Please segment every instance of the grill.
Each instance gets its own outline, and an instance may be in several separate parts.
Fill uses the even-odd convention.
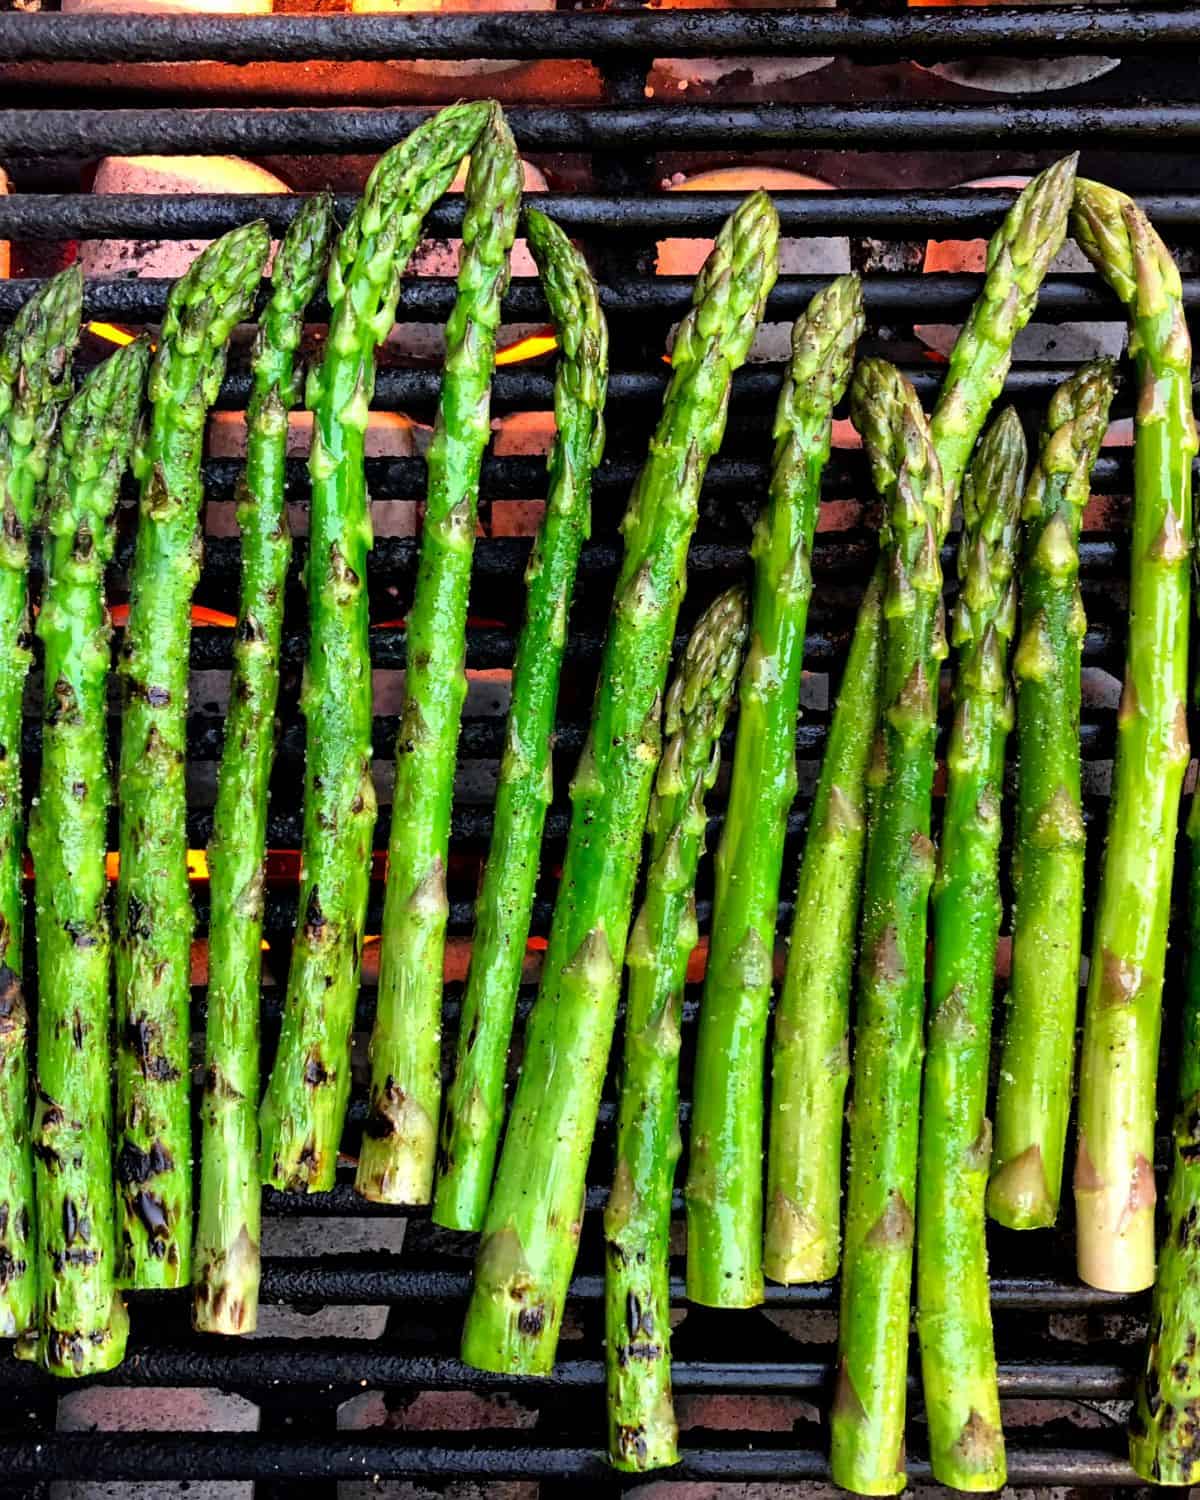
[[[821,11],[610,11],[392,16],[289,13],[260,18],[0,14],[0,152],[15,189],[0,201],[0,238],[13,241],[16,279],[0,283],[0,319],[7,320],[72,241],[101,237],[165,240],[212,236],[259,214],[280,232],[298,207],[289,196],[93,196],[79,190],[100,154],[229,152],[261,159],[299,191],[332,182],[343,222],[370,156],[457,93],[498,93],[520,144],[552,182],[543,205],[589,249],[613,332],[608,453],[596,479],[593,535],[583,554],[560,710],[556,779],[519,1023],[527,1015],[567,826],[565,782],[581,744],[620,550],[616,528],[665,384],[664,338],[689,299],[690,281],[654,273],[659,238],[711,235],[740,194],[663,192],[670,175],[716,165],[767,163],[817,175],[834,190],[776,196],[786,236],[846,236],[852,266],[864,273],[870,350],[897,360],[930,404],[941,374],[920,327],[961,319],[977,288],[974,275],[920,273],[925,241],[988,234],[1012,196],[1002,189],[950,187],[1000,171],[1027,173],[1080,144],[1083,170],[1139,196],[1180,255],[1188,307],[1200,304],[1198,8],[916,9],[846,5]],[[610,1172],[611,1080],[593,1158],[581,1254],[555,1376],[538,1383],[480,1374],[456,1361],[474,1242],[407,1213],[401,1253],[396,1213],[355,1199],[347,1170],[329,1195],[266,1194],[263,1335],[239,1342],[192,1335],[186,1296],[133,1297],[134,1334],[125,1366],[94,1384],[129,1388],[123,1423],[93,1417],[97,1430],[62,1430],[61,1389],[27,1365],[0,1359],[0,1467],[12,1495],[44,1495],[52,1480],[255,1480],[260,1498],[297,1490],[332,1496],[339,1481],[406,1484],[383,1493],[474,1492],[500,1480],[504,1497],[555,1496],[567,1482],[614,1485],[603,1458],[601,1209]],[[1012,1486],[1122,1490],[1136,1482],[1124,1459],[1124,1420],[1146,1304],[1076,1285],[1068,1226],[1053,1237],[992,1233],[993,1297]],[[823,1495],[835,1288],[769,1286],[764,1307],[741,1314],[686,1307],[676,1280],[675,1384],[686,1453],[667,1479],[698,1500],[719,1483],[787,1483]],[[544,493],[540,457],[494,456],[485,466],[467,656],[474,683],[463,728],[452,846],[446,1037],[452,1045],[478,869],[490,834],[489,774],[502,745],[505,670],[511,665],[530,538],[513,503]],[[868,482],[857,451],[840,446],[827,473],[798,746],[801,794],[790,818],[780,932],[854,607],[874,554]],[[1084,756],[1090,890],[1095,891],[1123,643],[1130,455],[1118,442],[1098,463],[1081,555],[1086,608]],[[705,486],[679,639],[714,593],[745,570],[750,527],[764,483],[778,367],[757,362],[736,379],[728,438]],[[304,735],[297,702],[305,642],[301,536],[293,563],[269,838],[264,1063],[274,1048],[294,910]],[[375,848],[386,847],[390,674],[404,666],[403,614],[416,570],[409,523],[380,528],[371,566],[377,769],[384,797]],[[1094,277],[1067,270],[1048,279],[1035,321],[1053,330],[1014,365],[1007,394],[1030,419],[1068,370],[1052,325],[1119,322],[1119,310]],[[207,842],[232,632],[200,623],[193,633],[189,843]],[[1119,59],[1119,67],[1059,92],[982,93],[924,65],[994,57]],[[382,361],[374,408],[431,421],[439,371],[393,347]],[[169,283],[149,278],[88,282],[84,315],[127,325],[158,320]],[[237,1392],[257,1407],[254,1431],[202,1432],[172,1391]],[[210,535],[197,602],[230,615],[237,611],[238,542]],[[553,371],[542,363],[497,372],[496,414],[548,411]],[[417,502],[424,491],[421,458],[371,458],[367,477],[375,502]],[[441,322],[452,304],[453,283],[432,276],[407,282],[400,321]],[[660,58],[734,59],[725,79],[664,91]],[[407,71],[405,61],[511,60],[513,70],[468,79]],[[764,84],[754,74],[759,55],[834,59],[808,76]],[[930,1484],[914,1348],[909,1473],[915,1487]],[[783,275],[767,317],[792,318],[826,277]],[[509,322],[537,322],[546,312],[536,283],[516,279],[505,308]],[[205,474],[210,505],[231,501],[240,461],[211,456]],[[202,1029],[207,887],[198,880],[195,1021]],[[232,360],[218,406],[243,411],[249,387],[243,351]],[[369,961],[355,1029],[359,1085],[374,1001]],[[111,588],[120,602],[133,542],[127,508]],[[427,232],[452,238],[462,207],[451,198],[434,210]],[[684,1099],[698,991],[685,1005]],[[307,471],[291,462],[291,496],[302,519]],[[353,1155],[365,1110],[359,1088],[344,1148]],[[377,934],[383,896],[379,861],[366,930]],[[31,787],[41,732],[34,715],[25,729]],[[709,847],[722,820],[719,782]],[[701,931],[711,908],[702,874]]]

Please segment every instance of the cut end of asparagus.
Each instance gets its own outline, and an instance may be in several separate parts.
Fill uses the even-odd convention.
[[[995,1492],[1005,1486],[1007,1475],[1004,1440],[1002,1430],[973,1409],[951,1449],[934,1455],[934,1469],[941,1481],[954,1490],[970,1492]]]
[[[1047,1182],[1041,1148],[1035,1144],[997,1168],[990,1180],[987,1192],[987,1211],[992,1219],[1010,1229],[1021,1230],[1053,1227],[1057,1216],[1057,1207],[1051,1196]]]
[[[37,1360],[47,1372],[59,1378],[75,1379],[101,1374],[118,1367],[125,1357],[129,1325],[127,1308],[121,1295],[114,1291],[109,1317],[103,1326],[68,1332],[56,1329],[45,1329],[39,1334],[37,1345]]]
[[[198,1266],[193,1301],[193,1326],[200,1332],[236,1336],[254,1332],[256,1328],[260,1279],[260,1257],[258,1244],[244,1223],[239,1233],[230,1237],[225,1252]]]
[[[840,1248],[838,1237],[829,1233],[830,1227],[817,1222],[802,1206],[781,1192],[777,1192],[770,1203],[767,1214],[764,1241],[764,1273],[769,1280],[785,1285],[811,1284],[831,1280],[838,1271]]]
[[[1154,1218],[1156,1195],[1153,1167],[1144,1157],[1139,1157],[1131,1180],[1107,1180],[1089,1153],[1087,1138],[1081,1135],[1078,1144],[1074,1183],[1077,1232],[1077,1272],[1083,1282],[1102,1291],[1126,1293],[1139,1292],[1153,1286],[1155,1270]]]

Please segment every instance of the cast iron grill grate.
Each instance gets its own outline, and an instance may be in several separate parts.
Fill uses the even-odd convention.
[[[564,786],[581,744],[619,551],[616,527],[666,380],[662,351],[691,283],[654,274],[657,240],[711,235],[739,194],[662,192],[672,173],[745,161],[790,166],[831,182],[834,191],[778,195],[785,235],[845,237],[851,264],[865,274],[869,347],[898,360],[930,403],[941,373],[919,329],[961,319],[978,285],[973,275],[920,274],[925,241],[988,234],[1012,196],[1006,190],[948,187],[1002,171],[1026,173],[1078,145],[1084,170],[1138,195],[1181,256],[1189,309],[1200,303],[1199,11],[1197,7],[806,11],[581,11],[503,15],[202,17],[0,15],[0,153],[15,190],[0,200],[0,239],[13,240],[18,279],[0,283],[0,319],[6,320],[72,241],[103,237],[164,240],[211,236],[262,213],[279,232],[297,208],[290,197],[93,196],[79,190],[91,162],[104,153],[232,152],[264,159],[299,191],[333,181],[344,221],[367,155],[385,147],[427,108],[463,92],[502,92],[519,142],[552,180],[545,206],[589,248],[611,324],[610,448],[596,481],[594,530],[581,564],[534,934],[545,937],[567,821]],[[468,1371],[455,1358],[473,1243],[409,1214],[402,1253],[361,1245],[397,1214],[355,1200],[347,1171],[332,1194],[303,1198],[268,1192],[263,1302],[309,1314],[315,1337],[295,1337],[297,1318],[242,1343],[192,1336],[186,1298],[134,1298],[134,1339],[126,1365],[98,1384],[125,1388],[165,1411],[166,1431],[55,1431],[59,1390],[27,1365],[1,1360],[0,1466],[13,1493],[65,1480],[256,1480],[260,1497],[301,1487],[332,1496],[337,1481],[405,1481],[427,1489],[515,1480],[553,1497],[563,1484],[613,1485],[603,1461],[601,1210],[610,1168],[611,1083],[594,1153],[582,1250],[558,1371],[537,1385]],[[1055,1237],[996,1234],[991,1251],[1012,1485],[1120,1490],[1135,1483],[1124,1461],[1123,1415],[1146,1312],[1144,1299],[1107,1296],[1074,1283],[1069,1227]],[[769,1288],[763,1309],[719,1314],[685,1306],[677,1283],[676,1379],[686,1455],[670,1481],[798,1484],[822,1492],[835,1288]],[[529,536],[512,520],[545,483],[541,458],[502,453],[486,464],[467,656],[474,687],[463,732],[452,852],[447,1044],[453,1039],[475,879],[491,828],[487,777],[498,756]],[[806,708],[798,739],[802,791],[790,820],[781,929],[853,610],[874,556],[868,486],[857,451],[839,445],[827,478],[806,660]],[[1082,725],[1091,890],[1095,890],[1124,626],[1130,451],[1117,443],[1099,461],[1082,551],[1088,696]],[[750,523],[764,483],[778,368],[763,362],[737,377],[727,443],[707,479],[680,636],[712,595],[745,570]],[[296,705],[305,638],[301,536],[289,585],[281,743],[272,789],[264,1040],[271,1055],[293,916],[304,733]],[[367,476],[378,509],[398,506],[408,521],[380,528],[371,568],[377,771],[386,794],[394,690],[416,560],[412,510],[424,490],[421,458],[371,458]],[[190,844],[207,842],[231,632],[201,623],[193,633]],[[1058,93],[981,94],[917,65],[996,56],[1119,58],[1116,70]],[[1120,312],[1093,276],[1068,270],[1047,282],[1036,323],[1117,329]],[[430,422],[440,380],[436,368],[392,349],[380,374],[374,407]],[[163,1391],[236,1391],[259,1407],[258,1432],[191,1432]],[[168,283],[131,279],[88,283],[86,316],[129,326],[158,320]],[[1072,364],[1048,334],[1014,366],[1007,393],[1030,422]],[[548,410],[553,372],[542,363],[499,370],[493,395],[498,416]],[[197,602],[228,615],[237,611],[238,543],[210,535]],[[653,98],[656,57],[737,57],[747,71]],[[517,60],[529,73],[406,85],[403,60]],[[400,321],[441,322],[454,295],[447,280],[409,281]],[[758,83],[753,60],[761,53],[836,60],[802,79]],[[771,297],[770,320],[793,317],[826,276],[785,274]],[[211,509],[231,503],[239,461],[214,455],[205,468]],[[536,285],[517,279],[505,309],[509,320],[535,324],[545,311]],[[927,1483],[918,1380],[913,1382],[910,1473],[916,1487]],[[197,883],[196,1029],[202,1024],[206,887]],[[249,382],[235,356],[218,405],[243,410]],[[462,207],[450,199],[433,213],[430,235],[453,237]],[[120,602],[132,543],[127,513],[112,586]],[[338,1324],[361,1309],[383,1309],[368,1336]],[[301,530],[307,477],[298,457],[289,470]],[[24,734],[30,786],[41,742],[35,717]],[[368,1031],[375,997],[367,973],[355,1033]],[[368,1426],[354,1426],[363,1391],[383,1393]],[[685,1081],[698,993],[691,989],[685,1015]],[[356,1096],[345,1146],[352,1154],[364,1112]],[[537,953],[532,954],[519,1017],[533,1000]],[[367,927],[377,933],[382,889],[377,877]],[[723,815],[718,785],[709,846]],[[375,847],[387,844],[385,805]]]

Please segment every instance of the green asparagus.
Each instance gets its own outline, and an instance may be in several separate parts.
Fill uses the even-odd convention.
[[[472,956],[462,1003],[455,1075],[446,1100],[433,1219],[445,1227],[477,1231],[483,1223],[503,1121],[506,1063],[531,916],[544,823],[552,789],[551,749],[570,601],[581,547],[589,529],[591,476],[603,453],[607,370],[607,328],[595,284],[584,260],[557,225],[536,210],[526,211],[527,236],[536,259],[561,350],[555,385],[556,441],[550,457],[546,512],[527,572],[527,614],[514,661],[510,716],[496,794],[492,840],[478,898]]]
[[[463,1358],[475,1367],[517,1373],[544,1373],[552,1366],[579,1235],[587,1164],[613,1026],[645,816],[660,748],[659,708],[704,472],[723,435],[732,371],[745,360],[776,272],[778,219],[768,197],[752,194],[723,227],[696,285],[692,308],[678,329],[664,410],[623,523],[626,545],[587,743],[572,783],[573,816],[539,995],[527,1027],[524,1062],[483,1232],[463,1341]]]
[[[501,300],[507,288],[522,182],[521,162],[500,108],[493,104],[488,123],[472,151],[466,189],[458,295],[446,331],[446,357],[440,404],[428,460],[427,496],[416,590],[407,623],[406,686],[397,741],[376,1019],[370,1043],[370,1099],[357,1168],[356,1191],[374,1202],[426,1204],[432,1194],[441,1093],[441,1020],[445,931],[447,918],[446,869],[457,741],[466,687],[465,630],[482,458],[490,433],[490,389]]]
[[[964,523],[958,558],[960,588],[952,636],[958,655],[939,870],[933,893],[933,950],[928,1041],[920,1128],[917,1203],[918,1332],[934,1479],[960,1490],[997,1490],[1006,1477],[987,1271],[984,1200],[992,1136],[986,1113],[996,949],[1002,911],[998,866],[1006,741],[1014,718],[1007,660],[1016,621],[1015,555],[1026,458],[1025,438],[1014,410],[1007,408],[981,439],[962,488]]]
[[[935,866],[930,824],[939,661],[945,656],[938,540],[944,508],[938,462],[924,414],[912,386],[890,365],[871,358],[859,364],[852,386],[852,409],[885,510],[886,583],[883,604],[885,640],[881,680],[882,775],[873,797],[865,870],[849,1181],[841,1303],[838,1379],[832,1415],[832,1471],[838,1485],[867,1494],[896,1494],[904,1488],[904,1419],[923,1018],[927,903]]]
[[[1129,1459],[1139,1475],[1156,1484],[1192,1486],[1200,1475],[1200,1425],[1200,1371],[1197,1367],[1197,1342],[1200,1325],[1200,1132],[1200,792],[1192,796],[1187,832],[1191,851],[1188,970],[1184,999],[1176,1114],[1173,1122],[1170,1174],[1166,1204],[1166,1230],[1161,1247],[1151,1309],[1145,1363],[1139,1375],[1129,1426]]]
[[[1162,990],[1179,798],[1189,753],[1185,705],[1192,531],[1191,472],[1197,443],[1191,396],[1191,352],[1177,268],[1146,216],[1131,199],[1093,182],[1078,182],[1072,228],[1077,242],[1129,309],[1130,345],[1139,384],[1134,461],[1135,489],[1127,662],[1120,707],[1107,844],[1095,919],[1085,1014],[1074,1186],[1079,1274],[1085,1282],[1105,1290],[1135,1292],[1154,1279],[1154,1121]]]
[[[1025,501],[1026,539],[1020,642],[1013,665],[1018,684],[1018,797],[1011,985],[997,1092],[995,1137],[987,1205],[992,1218],[1012,1228],[1051,1227],[1057,1218],[1073,1069],[1082,923],[1085,840],[1080,797],[1079,725],[1081,654],[1085,623],[1078,581],[1078,539],[1091,473],[1106,426],[1114,386],[1110,364],[1099,362],[1084,367],[1054,393]]]
[[[847,1034],[853,953],[852,934],[858,902],[858,874],[864,839],[852,816],[861,805],[860,770],[874,728],[874,699],[865,688],[848,699],[841,729],[846,759],[829,748],[833,764],[822,773],[822,788],[837,786],[849,803],[849,818],[840,801],[819,803],[805,853],[777,1031],[777,1066],[781,1041],[787,1048],[787,1065],[772,1095],[772,1131],[786,1117],[789,1156],[797,1165],[795,1203],[780,1202],[773,1189],[768,1233],[780,1246],[766,1251],[787,1280],[821,1279],[835,1274],[838,1254],[838,1189],[841,1167],[842,1107],[846,1078],[846,1050],[838,1040]],[[1066,158],[1031,180],[989,243],[984,288],[956,342],[931,426],[942,471],[944,507],[940,525],[945,530],[968,457],[1010,365],[1014,340],[1031,316],[1042,279],[1064,239],[1074,180],[1075,157]],[[877,636],[874,594],[869,592],[860,613],[855,642]],[[824,847],[830,812],[837,815],[844,839],[836,849]]]
[[[606,1214],[606,1354],[610,1460],[616,1468],[639,1473],[677,1463],[677,1429],[671,1396],[668,1252],[673,1181],[680,1148],[678,1121],[678,1074],[683,994],[689,958],[698,941],[694,890],[706,832],[705,798],[720,766],[720,741],[747,636],[747,600],[739,588],[719,597],[697,622],[666,700],[664,719],[665,744],[647,820],[649,843],[645,898],[625,954],[629,973],[615,1171]]]
[[[862,292],[857,276],[840,277],[819,293],[793,328],[792,357],[775,417],[775,451],[768,503],[757,524],[752,551],[756,569],[751,644],[740,682],[739,724],[726,817],[716,857],[712,930],[698,1035],[687,1195],[689,1299],[712,1306],[749,1306],[762,1300],[763,1057],[772,984],[778,895],[787,815],[796,791],[795,746],[807,611],[812,592],[811,551],[819,508],[821,477],[830,452],[833,408],[844,394],[863,321]]]
[[[93,370],[63,412],[48,472],[44,540],[45,579],[37,632],[44,646],[43,753],[39,794],[29,824],[36,885],[36,929],[39,978],[37,1096],[34,1124],[38,1257],[38,1356],[47,1370],[59,1376],[84,1376],[111,1369],[124,1357],[128,1320],[116,1283],[115,1197],[112,1157],[110,946],[106,852],[111,789],[107,750],[107,691],[111,637],[104,599],[104,571],[114,549],[113,513],[139,416],[150,353],[148,342],[136,340]]]
[[[34,1173],[30,1131],[29,1024],[23,986],[23,850],[20,740],[24,686],[32,658],[28,598],[29,531],[33,523],[36,492],[45,475],[48,453],[62,403],[70,393],[70,367],[79,329],[83,280],[76,266],[49,280],[22,308],[0,343],[0,497],[4,509],[0,534],[0,790],[0,1337],[20,1336],[32,1330],[37,1305],[34,1228]]]
[[[277,1187],[309,1192],[332,1188],[350,1084],[350,1039],[358,988],[376,806],[371,770],[371,688],[366,567],[372,536],[363,465],[365,435],[375,379],[375,351],[392,327],[403,273],[429,209],[443,193],[488,120],[492,106],[479,102],[452,106],[423,124],[379,160],[332,257],[328,278],[331,323],[324,361],[308,373],[307,403],[313,414],[310,533],[307,579],[310,615],[310,649],[302,705],[307,725],[304,832],[298,914],[280,1042],[261,1110],[263,1181]]]
[[[121,1203],[117,1258],[122,1284],[140,1289],[187,1286],[192,1275],[192,1161],[189,1045],[192,915],[187,864],[185,761],[191,599],[200,572],[203,441],[207,412],[220,388],[231,331],[249,315],[269,248],[268,227],[260,221],[226,235],[205,249],[171,291],[149,380],[151,416],[135,465],[141,484],[140,516],[130,586],[130,608],[120,666],[125,685],[119,777],[120,853],[115,926],[117,1018],[117,1180]]]
[[[844,1097],[849,1075],[849,1003],[867,822],[867,771],[878,714],[878,689],[882,645],[881,578],[876,572],[863,599],[845,667],[812,809],[799,878],[786,971],[777,1008],[773,1046],[764,1269],[769,1278],[788,1284],[827,1280],[837,1273],[840,1248],[840,1207]]]
[[[334,227],[331,197],[321,194],[308,200],[294,219],[275,257],[270,298],[263,310],[251,362],[252,390],[247,416],[246,467],[237,496],[243,568],[239,623],[235,635],[227,721],[209,854],[211,903],[205,1081],[201,1115],[201,1181],[196,1233],[192,1320],[200,1331],[234,1334],[253,1331],[257,1320],[261,1198],[258,1139],[260,978],[267,795],[275,744],[275,718],[286,579],[291,552],[285,497],[288,413],[300,396],[296,362],[306,308],[323,277]]]

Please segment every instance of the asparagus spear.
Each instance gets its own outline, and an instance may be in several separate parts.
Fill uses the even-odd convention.
[[[211,904],[205,1082],[201,1116],[201,1182],[196,1232],[193,1319],[198,1330],[233,1334],[255,1330],[259,1277],[260,1201],[258,1121],[259,1077],[259,1017],[263,882],[268,786],[275,745],[275,717],[286,578],[292,548],[285,504],[285,467],[289,410],[300,398],[296,358],[303,330],[304,312],[324,273],[334,226],[331,197],[326,194],[309,199],[295,218],[275,257],[270,298],[263,310],[251,363],[253,386],[247,416],[246,468],[239,491],[238,518],[242,539],[242,594],[209,859]]]
[[[185,758],[191,599],[200,571],[201,465],[206,414],[220,388],[231,331],[249,314],[269,249],[269,230],[261,220],[225,235],[203,251],[171,291],[149,380],[150,421],[134,463],[141,483],[140,517],[130,584],[130,611],[119,665],[125,684],[119,775],[120,863],[116,897],[117,1107],[119,1216],[118,1259],[122,1284],[140,1289],[186,1286],[191,1278],[192,1198],[189,1037],[191,910],[187,865]]]
[[[111,1153],[110,934],[107,910],[107,823],[111,794],[107,749],[107,691],[110,657],[103,574],[114,548],[113,513],[139,415],[150,350],[141,339],[120,350],[92,371],[63,413],[48,471],[44,550],[45,581],[36,630],[44,646],[44,731],[40,788],[29,826],[36,881],[36,928],[39,974],[37,1104],[34,1125],[37,1201],[39,1359],[53,1375],[82,1376],[112,1369],[124,1356],[128,1319],[115,1279],[115,1195]]]
[[[848,654],[813,805],[799,879],[787,965],[777,1009],[773,1047],[764,1269],[771,1279],[788,1284],[827,1280],[837,1273],[840,1245],[841,1148],[845,1090],[849,1074],[849,1002],[867,821],[867,768],[878,715],[878,687],[882,645],[881,580],[877,572],[868,584]]]
[[[432,1191],[441,1090],[441,1010],[446,917],[446,867],[457,741],[465,689],[465,628],[481,465],[490,430],[490,388],[501,299],[507,287],[522,182],[519,156],[499,106],[493,104],[487,124],[471,153],[456,304],[446,329],[447,349],[440,405],[428,461],[428,487],[416,591],[407,624],[408,647],[405,694],[398,733],[376,1017],[370,1044],[370,1101],[354,1185],[361,1195],[375,1202],[428,1203]]]
[[[885,361],[870,359],[859,363],[852,386],[852,412],[885,507],[884,538],[887,566],[883,605],[885,636],[881,681],[882,776],[874,795],[866,858],[849,1179],[840,1319],[838,1381],[832,1416],[832,1471],[838,1485],[867,1494],[897,1493],[904,1488],[903,1442],[924,992],[926,909],[935,862],[930,830],[938,663],[945,654],[938,537],[944,508],[938,462],[925,417],[910,383]]]
[[[933,1477],[959,1490],[997,1490],[1006,1478],[987,1269],[984,1202],[991,1137],[986,1111],[995,958],[1001,915],[998,867],[1005,747],[1014,716],[1007,661],[1016,620],[1015,553],[1026,458],[1025,437],[1014,411],[1008,407],[981,439],[963,486],[964,530],[958,554],[960,589],[952,636],[958,657],[939,871],[932,896],[934,936],[928,1041],[920,1131],[917,1209],[918,1325]]]
[[[772,1132],[787,1118],[787,1158],[796,1163],[796,1199],[782,1203],[773,1188],[767,1255],[786,1280],[822,1279],[835,1273],[838,1254],[838,1187],[841,1169],[842,1105],[846,1076],[845,1051],[838,1041],[848,1030],[852,943],[838,935],[854,931],[863,834],[850,827],[840,850],[825,850],[826,817],[813,817],[813,836],[807,841],[775,1047],[787,1047],[787,1064],[772,1097]],[[1035,177],[1020,195],[989,244],[985,285],[954,347],[931,427],[942,470],[944,532],[968,457],[1010,365],[1014,340],[1031,316],[1042,279],[1063,241],[1074,181],[1075,159],[1072,155]],[[874,726],[874,698],[865,690],[847,699],[843,730],[846,745],[859,745],[861,767]],[[821,786],[838,785],[852,809],[861,802],[859,771],[837,758]],[[867,592],[856,629],[856,642],[877,636],[875,593]]]
[[[313,414],[309,559],[310,653],[302,703],[308,729],[299,913],[279,1045],[260,1114],[263,1180],[279,1188],[311,1191],[332,1188],[349,1090],[350,1041],[359,977],[376,805],[371,773],[371,685],[365,571],[372,533],[363,469],[364,440],[375,377],[375,351],[393,324],[402,275],[427,212],[446,189],[489,117],[489,103],[454,105],[427,121],[379,160],[332,257],[328,278],[331,324],[323,363],[308,374],[307,403]]]
[[[1131,347],[1139,383],[1134,463],[1135,483],[1129,635],[1105,858],[1096,913],[1084,1025],[1075,1180],[1078,1270],[1082,1280],[1105,1290],[1132,1291],[1151,1285],[1154,1274],[1154,1120],[1162,989],[1179,797],[1189,752],[1185,704],[1191,543],[1191,468],[1197,445],[1191,398],[1191,354],[1177,268],[1149,221],[1132,200],[1097,183],[1076,184],[1073,230],[1076,240],[1130,311]]]
[[[812,591],[810,556],[819,507],[821,476],[830,451],[833,408],[845,392],[863,319],[861,286],[856,276],[840,277],[818,294],[793,329],[791,358],[776,415],[774,460],[768,504],[758,522],[752,552],[756,567],[751,644],[741,679],[739,721],[726,819],[716,857],[712,932],[698,1037],[688,1182],[687,1296],[693,1301],[715,1306],[747,1306],[762,1301],[762,1213],[763,1055],[772,983],[778,893],[787,815],[796,789],[795,744],[807,610]]]
[[[28,605],[28,535],[33,522],[35,494],[45,472],[49,447],[61,406],[70,391],[70,365],[79,330],[83,279],[77,266],[49,280],[21,309],[0,343],[0,499],[4,508],[0,542],[0,784],[0,1337],[15,1337],[31,1330],[37,1302],[34,1250],[34,1173],[30,1131],[29,1024],[23,985],[23,855],[20,739],[24,685],[32,657]]]
[[[475,1367],[518,1373],[544,1373],[552,1367],[582,1216],[586,1166],[612,1032],[645,816],[660,748],[659,708],[704,471],[723,434],[732,371],[744,361],[776,273],[778,220],[769,199],[761,193],[750,196],[723,227],[695,287],[692,309],[678,328],[664,410],[624,520],[626,545],[588,738],[572,784],[573,816],[539,995],[527,1027],[524,1062],[485,1224],[463,1339],[463,1358]]]
[[[553,221],[533,209],[526,211],[527,232],[557,332],[561,352],[555,383],[556,441],[550,457],[546,512],[527,572],[527,612],[514,663],[506,750],[500,766],[491,845],[478,897],[473,951],[462,1003],[455,1074],[445,1106],[433,1219],[445,1227],[477,1231],[483,1223],[503,1120],[506,1062],[531,915],[545,815],[552,791],[551,748],[569,608],[580,550],[589,528],[591,475],[604,447],[603,412],[607,381],[607,330],[596,287],[583,257]]]
[[[1195,1418],[1200,1398],[1200,1373],[1196,1363],[1197,1331],[1200,1326],[1200,1104],[1200,793],[1193,794],[1187,828],[1191,852],[1188,967],[1183,1010],[1179,1075],[1166,1206],[1166,1224],[1152,1300],[1145,1363],[1139,1375],[1129,1426],[1129,1460],[1138,1474],[1156,1484],[1187,1486],[1196,1482],[1200,1457],[1200,1433]]]
[[[666,700],[664,727],[666,741],[646,822],[650,838],[645,898],[625,954],[629,976],[614,1178],[606,1212],[606,1349],[610,1461],[617,1468],[637,1473],[677,1463],[677,1429],[671,1398],[668,1250],[674,1172],[680,1150],[678,1122],[678,1074],[682,1001],[689,957],[698,940],[694,893],[706,826],[704,800],[719,770],[722,733],[747,636],[747,601],[742,590],[734,589],[716,599],[696,625]]]
[[[997,1089],[995,1138],[987,1203],[991,1217],[1012,1228],[1052,1226],[1057,1217],[1073,1067],[1082,922],[1085,840],[1080,801],[1079,723],[1081,653],[1085,622],[1078,582],[1078,531],[1113,392],[1112,367],[1104,361],[1085,366],[1057,390],[1051,401],[1038,460],[1025,496],[1026,544],[1021,637],[1013,667],[1018,681],[1018,787],[1016,885],[1010,998]]]

